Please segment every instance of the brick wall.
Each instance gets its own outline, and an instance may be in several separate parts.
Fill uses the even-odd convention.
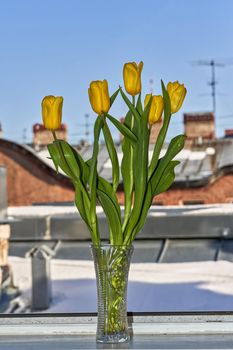
[[[160,121],[152,125],[150,136],[150,140],[149,143],[151,144],[155,144],[159,133],[163,125],[163,120],[161,119]]]
[[[6,144],[1,139],[0,146],[0,164],[6,167],[7,171],[7,181],[8,201],[8,205],[12,206],[25,205],[31,205],[32,203],[45,202],[52,202],[73,201],[74,197],[74,193],[72,188],[72,184],[67,180],[62,180],[51,168],[51,170],[39,160],[29,153],[24,154],[22,149],[15,147],[13,143],[10,146],[10,143]]]
[[[215,137],[215,123],[214,114],[210,112],[206,112],[208,113],[188,113],[184,114],[184,120],[185,134],[188,140],[189,139],[197,139],[201,137],[201,138],[206,139],[214,139]]]
[[[33,142],[34,146],[42,146],[46,147],[49,143],[53,142],[53,137],[51,131],[45,129],[44,125],[38,123],[33,125]],[[61,126],[60,128],[56,130],[56,135],[58,139],[67,140],[67,127],[65,124],[61,124]]]
[[[204,187],[194,188],[175,189],[171,189],[165,193],[159,195],[153,200],[156,201],[161,202],[165,205],[179,205],[184,203],[182,202],[194,202],[198,203],[199,202],[204,204],[225,203],[229,203],[233,202],[233,174],[227,174],[229,175],[224,175],[213,182]]]
[[[74,194],[73,187],[70,181],[63,176],[58,174],[38,159],[32,154],[16,144],[0,140],[0,164],[7,168],[7,179],[8,201],[9,206],[28,205],[35,203],[57,202],[74,201]],[[213,182],[204,187],[194,188],[185,188],[181,189],[173,188],[162,194],[154,198],[154,204],[158,203],[164,205],[179,205],[184,203],[188,204],[188,202],[208,204],[217,203],[228,203],[233,202],[233,173],[229,173],[221,176]],[[124,204],[124,193],[120,190],[118,193],[119,203]]]
[[[229,203],[233,202],[233,174],[227,174],[229,175],[224,175],[208,185],[204,187],[194,188],[185,188],[179,189],[173,188],[155,197],[153,201],[154,204],[167,205],[181,205],[184,203],[189,204],[193,203],[200,204]],[[119,201],[123,206],[124,200],[124,193],[119,191],[118,196]]]

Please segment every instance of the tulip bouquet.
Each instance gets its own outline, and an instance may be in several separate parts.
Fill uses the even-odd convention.
[[[47,146],[57,172],[59,168],[72,180],[75,191],[75,203],[80,214],[90,231],[93,244],[92,249],[96,270],[98,293],[98,314],[97,341],[110,342],[126,341],[128,337],[126,298],[127,279],[130,257],[132,253],[132,242],[145,223],[149,209],[155,196],[167,190],[171,185],[175,177],[174,169],[180,162],[174,159],[183,148],[185,139],[184,135],[179,135],[172,139],[164,156],[160,158],[160,153],[165,140],[171,117],[175,113],[180,109],[186,94],[186,88],[177,81],[168,83],[167,90],[161,81],[162,95],[146,94],[143,107],[141,100],[141,72],[144,64],[140,62],[138,66],[135,62],[124,64],[123,74],[125,90],[132,98],[128,97],[121,87],[109,97],[107,80],[91,82],[88,92],[91,105],[97,116],[94,127],[94,139],[92,156],[89,160],[85,161],[78,152],[65,141],[56,139],[56,130],[60,125],[61,121],[63,97],[46,96],[42,102],[42,114],[45,127],[53,132],[54,142]],[[99,145],[99,138],[102,131],[112,166],[112,182],[110,183],[98,174],[97,168]],[[107,219],[109,230],[109,243],[108,247],[101,243],[96,207],[99,203],[102,207]],[[123,123],[109,113],[110,109],[119,93],[129,109]],[[122,148],[123,157],[120,165],[108,122],[112,123],[123,135]],[[163,113],[163,123],[155,144],[152,157],[149,162],[149,140],[152,125],[161,120]],[[117,191],[121,172],[124,190],[124,212],[122,213],[118,202]]]
[[[65,141],[56,139],[56,131],[61,123],[63,97],[46,96],[42,102],[42,113],[44,126],[53,132],[54,142],[48,145],[49,152],[57,171],[59,167],[72,181],[75,189],[75,203],[80,214],[90,231],[93,244],[97,245],[101,243],[96,210],[97,203],[102,206],[109,225],[109,240],[111,244],[122,245],[130,245],[144,224],[154,196],[167,190],[171,185],[175,177],[174,168],[180,163],[173,158],[180,152],[184,145],[185,135],[179,135],[172,139],[164,156],[160,158],[160,152],[164,143],[171,116],[180,109],[186,94],[186,88],[177,81],[168,83],[167,90],[162,82],[162,95],[153,96],[149,94],[145,95],[144,109],[141,100],[141,73],[143,66],[141,61],[138,65],[134,62],[124,64],[123,74],[125,91],[133,97],[131,101],[121,87],[109,98],[108,84],[107,80],[91,82],[88,92],[91,105],[97,116],[94,128],[94,141],[92,158],[85,162],[80,154]],[[97,174],[97,166],[100,134],[102,131],[112,165],[112,184]],[[122,123],[108,112],[119,93],[128,107],[128,111]],[[154,147],[152,159],[149,164],[148,156],[149,138],[152,125],[161,119],[163,113],[163,124]],[[122,148],[123,158],[120,166],[113,139],[108,124],[108,120],[123,134]],[[119,183],[120,171],[123,179],[125,204],[123,219],[116,193]]]

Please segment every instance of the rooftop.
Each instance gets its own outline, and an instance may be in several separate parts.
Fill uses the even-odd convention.
[[[233,160],[232,156],[233,152],[233,139],[220,139],[218,141],[190,147],[183,150],[177,155],[175,159],[180,161],[180,164],[175,168],[176,176],[174,184],[179,186],[186,185],[188,180],[189,187],[203,185],[217,176],[220,171],[227,171],[229,167],[233,167]],[[98,161],[98,171],[101,176],[110,181],[112,177],[111,168],[111,164],[106,146],[101,144],[100,146]],[[39,158],[45,163],[54,169],[54,167],[47,150],[41,150],[35,154]],[[92,157],[92,145],[88,145],[81,148],[79,152],[86,161]],[[119,144],[116,148],[120,164],[123,156],[121,147]],[[150,145],[149,152],[149,158],[152,157],[154,145]],[[167,146],[166,144],[161,152],[161,157],[165,154]]]

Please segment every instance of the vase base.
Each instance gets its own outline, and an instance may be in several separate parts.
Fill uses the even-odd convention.
[[[97,343],[105,343],[109,344],[118,343],[124,343],[129,342],[130,338],[128,335],[120,333],[121,334],[107,335],[103,335],[99,337],[96,338]]]

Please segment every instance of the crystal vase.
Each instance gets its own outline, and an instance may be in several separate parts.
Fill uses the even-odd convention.
[[[124,246],[104,244],[100,246],[91,246],[96,275],[98,305],[98,317],[96,338],[97,342],[106,343],[119,343],[129,341],[129,335],[127,317],[127,293],[128,275],[131,257],[133,252],[133,246]]]

